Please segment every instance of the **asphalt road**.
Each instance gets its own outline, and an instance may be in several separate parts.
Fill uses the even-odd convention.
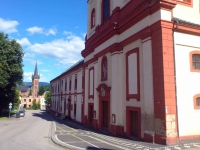
[[[52,116],[55,121],[53,125],[53,132],[55,138],[54,139],[64,146],[70,147],[79,150],[200,150],[200,140],[199,140],[194,143],[190,142],[186,142],[179,144],[168,146],[162,145],[143,142],[138,141],[134,141],[129,139],[120,138],[102,134],[92,130],[91,128],[88,128],[72,121],[67,120],[61,120],[57,117]]]
[[[20,118],[16,118],[12,117],[10,120],[4,121],[0,121],[0,150],[62,150],[63,148],[54,144],[51,140],[50,136],[51,138],[52,121],[50,116],[44,112],[40,111],[33,111],[27,110],[26,113],[25,117]]]
[[[179,145],[167,146],[155,144],[136,141],[120,138],[114,137],[107,135],[102,134],[92,130],[86,127],[69,120],[61,120],[59,117],[51,116],[47,113],[42,111],[28,111],[27,109],[25,117],[20,118],[16,118],[12,117],[10,120],[4,121],[0,121],[0,150],[60,150],[64,149],[89,150],[175,150],[179,149],[190,150],[200,150],[200,141],[193,143],[187,143]],[[59,144],[57,145],[53,143]],[[66,147],[64,148],[60,146]]]

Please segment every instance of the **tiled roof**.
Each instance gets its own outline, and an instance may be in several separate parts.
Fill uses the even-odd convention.
[[[172,18],[172,20],[173,22],[178,21],[179,24],[181,24],[194,27],[200,27],[200,24],[197,24],[187,21],[177,18],[173,17],[175,18]]]

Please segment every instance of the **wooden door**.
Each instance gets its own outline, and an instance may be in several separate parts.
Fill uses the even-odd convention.
[[[91,104],[89,107],[89,114],[90,112],[89,119],[89,124],[92,125],[93,121],[93,106]]]
[[[131,116],[130,121],[131,119],[130,123],[131,121],[131,136],[134,137],[138,138],[138,112],[136,111],[131,111],[130,114],[131,112],[130,118]]]
[[[103,103],[103,130],[107,131],[108,129],[108,114],[109,116],[108,111],[108,102],[106,101],[101,102]]]

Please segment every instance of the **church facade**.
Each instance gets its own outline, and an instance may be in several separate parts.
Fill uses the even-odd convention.
[[[200,85],[199,81],[200,75],[200,2],[193,0],[148,0],[150,1],[139,0],[135,1],[131,0],[88,0],[88,22],[85,48],[81,53],[84,58],[83,79],[79,85],[84,87],[83,93],[81,112],[81,120],[78,121],[88,125],[97,130],[103,131],[115,136],[124,136],[136,139],[163,144],[173,144],[184,140],[200,138],[199,118],[200,116]],[[57,102],[53,102],[51,106],[53,110]],[[51,83],[52,89],[55,83],[55,78]],[[66,110],[62,102],[61,107]],[[61,79],[60,75],[56,80]],[[53,94],[51,98],[56,97]],[[63,84],[57,84],[58,86]]]
[[[45,97],[43,96],[38,96],[39,87],[39,83],[40,75],[38,73],[37,63],[36,63],[34,71],[34,74],[32,76],[32,86],[29,87],[29,86],[24,85],[20,86],[19,90],[20,92],[20,96],[21,102],[20,107],[23,108],[31,108],[34,100],[36,103],[40,103],[41,102],[41,98]]]

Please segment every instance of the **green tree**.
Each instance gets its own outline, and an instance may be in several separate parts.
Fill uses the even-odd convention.
[[[48,90],[45,94],[45,104],[48,105],[49,105],[51,100],[50,95],[51,97],[51,92],[49,91]]]
[[[17,44],[16,40],[10,40],[8,39],[8,35],[4,35],[6,34],[0,32],[0,114],[2,111],[2,109],[8,109],[8,104],[11,103],[9,102],[14,103],[16,94],[17,85],[18,85],[22,84],[23,76],[23,72],[22,68],[23,66],[22,62],[22,58],[24,54],[22,48],[18,42]]]
[[[15,88],[15,92],[14,103],[13,107],[14,109],[18,109],[19,107],[20,102],[21,103],[19,96],[19,92],[18,88]]]
[[[40,109],[40,100],[37,104],[36,99],[34,99],[32,103],[32,108],[33,110],[37,110]]]
[[[42,85],[43,86],[39,86],[39,88],[38,95],[42,96],[44,94],[45,90],[44,86]]]

